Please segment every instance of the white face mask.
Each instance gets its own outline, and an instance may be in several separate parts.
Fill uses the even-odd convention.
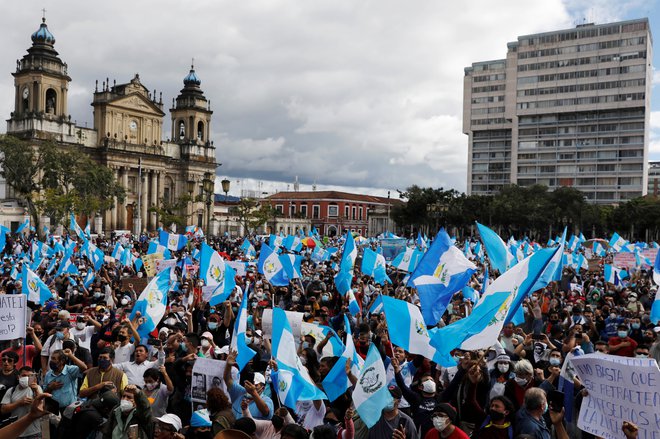
[[[449,423],[449,418],[437,416],[432,418],[433,425],[434,427],[437,431],[444,431]]]
[[[208,348],[210,346],[210,342],[206,339],[202,339],[201,344],[202,347],[204,348]]]
[[[424,393],[435,393],[436,389],[436,383],[432,380],[428,380],[423,382],[422,387]]]
[[[19,385],[21,388],[25,388],[28,387],[29,383],[29,377],[20,377],[18,381],[19,381]]]
[[[509,365],[507,364],[499,364],[499,362],[497,366],[500,373],[504,373],[508,372],[509,368]]]
[[[145,383],[145,388],[150,391],[154,390],[156,388],[157,384],[158,383],[152,382],[148,383]]]
[[[526,386],[528,382],[528,380],[524,378],[516,377],[514,379],[516,383],[522,387]]]
[[[122,399],[120,403],[120,408],[123,413],[127,413],[134,409],[133,403],[125,399]]]
[[[76,324],[76,328],[79,330],[83,330],[85,327],[86,326],[84,322],[77,322]]]

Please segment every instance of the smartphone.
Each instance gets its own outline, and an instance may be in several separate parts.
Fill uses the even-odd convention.
[[[541,335],[543,334],[533,334],[532,337],[532,339],[536,341],[542,340],[545,338]]]
[[[162,345],[162,341],[160,339],[151,337],[148,340],[148,344],[156,347],[160,347]]]
[[[555,390],[550,390],[547,395],[548,404],[551,410],[555,412],[560,412],[564,407],[564,392],[559,391]]]
[[[57,415],[59,415],[60,412],[59,407],[59,403],[56,401],[51,397],[48,397],[44,398],[44,410],[45,410],[50,413]]]

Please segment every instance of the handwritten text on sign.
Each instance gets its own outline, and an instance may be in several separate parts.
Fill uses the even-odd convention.
[[[26,305],[25,300],[26,296],[22,293],[17,295],[0,295],[0,340],[10,340],[25,337],[26,326],[25,317],[25,309]]]
[[[589,393],[582,403],[577,426],[585,431],[606,439],[624,438],[621,428],[623,421],[630,421],[639,427],[639,439],[660,438],[660,371],[654,359],[629,358],[600,354],[592,354],[573,358],[572,362],[580,379]]]

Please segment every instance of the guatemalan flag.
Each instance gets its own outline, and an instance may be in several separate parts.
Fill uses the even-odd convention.
[[[259,259],[257,265],[258,272],[264,275],[264,276],[273,286],[285,286],[289,285],[289,279],[286,275],[284,268],[276,252],[271,247],[264,243],[262,244]]]
[[[656,292],[655,299],[652,305],[650,319],[652,323],[657,324],[660,320],[660,287]],[[660,249],[656,255],[653,270],[653,279],[656,285],[660,285]]]
[[[236,271],[228,265],[218,253],[206,243],[202,243],[199,276],[204,281],[207,286],[217,286],[209,300],[210,307],[216,305],[225,301],[233,291],[236,285],[235,280]]]
[[[284,310],[274,306],[273,311],[272,336],[272,357],[277,360],[278,371],[271,373],[272,380],[280,400],[285,406],[295,409],[298,401],[310,401],[327,399],[326,395],[315,385],[307,370],[301,363],[296,351],[296,345],[289,321]]]
[[[56,274],[56,276],[60,276],[64,274],[68,274],[79,275],[79,271],[77,267],[73,262],[71,256],[65,257],[63,261],[62,261]]]
[[[420,310],[414,305],[408,302],[387,296],[381,296],[391,341],[395,345],[400,347],[413,354],[421,355],[429,359],[434,359],[437,350],[430,345],[430,338]]]
[[[351,371],[354,376],[358,376],[365,361],[357,354],[354,343],[351,329],[348,317],[344,314],[344,324],[346,335],[346,341],[344,351],[330,371],[323,380],[323,388],[330,402],[335,400],[343,394],[350,388],[351,384],[346,374],[345,369],[346,362],[350,359],[351,363]]]
[[[398,254],[392,261],[390,265],[401,271],[412,272],[414,271],[425,253],[415,248],[411,248],[407,247],[404,251]]]
[[[171,259],[171,253],[167,248],[167,247],[156,242],[150,242],[148,247],[147,254],[162,253],[163,253],[164,260],[165,259]]]
[[[156,275],[149,283],[139,296],[129,318],[133,320],[137,312],[140,312],[143,322],[138,326],[137,331],[143,339],[147,339],[149,333],[153,331],[160,322],[165,313],[168,302],[168,293],[170,288],[172,267],[168,267]]]
[[[111,255],[115,260],[118,260],[120,258],[124,251],[124,248],[118,241],[115,245],[115,246]]]
[[[382,285],[386,282],[392,283],[386,272],[386,262],[384,256],[368,248],[365,248],[362,259],[362,263],[361,270],[363,274],[373,277],[377,283]]]
[[[30,220],[28,216],[22,224],[20,224],[16,231],[17,234],[19,234],[23,232],[25,230],[29,230],[30,226]]]
[[[628,243],[628,241],[626,240],[617,233],[615,232],[612,236],[609,245],[615,252],[618,252],[625,251],[627,247]]]
[[[447,233],[442,228],[428,250],[411,276],[408,285],[417,288],[425,323],[429,326],[437,324],[454,294],[463,288],[476,270],[476,266],[464,256],[462,252],[452,244]]]
[[[27,296],[27,300],[31,302],[43,305],[50,299],[52,298],[52,294],[45,283],[31,270],[26,266],[24,265],[22,269],[22,292]]]
[[[610,264],[604,264],[604,278],[605,282],[607,282],[616,286],[621,284],[619,273],[619,269]]]
[[[301,263],[303,258],[301,255],[297,255],[288,253],[279,255],[280,264],[281,263],[287,278],[290,280],[293,279],[298,279],[302,277],[301,270]]]
[[[373,343],[371,344],[352,396],[353,401],[357,412],[362,420],[368,428],[373,427],[381,417],[383,409],[393,402],[393,398],[388,389],[385,367],[378,350]]]
[[[538,285],[538,280],[552,259],[557,249],[542,249],[523,260],[499,277],[487,287],[486,291],[470,315],[436,331],[431,337],[431,346],[437,349],[443,366],[449,366],[455,363],[450,356],[450,352],[455,349],[470,350],[487,349],[494,345],[497,341],[503,326],[509,315],[515,314],[516,310],[514,306],[519,305],[525,297],[532,293],[532,288]]]
[[[491,229],[477,222],[477,225],[481,239],[491,264],[491,268],[498,270],[502,274],[513,265],[514,256],[507,248],[507,246],[501,238]]]
[[[94,267],[95,271],[100,270],[104,261],[104,254],[102,250],[92,243],[87,240],[84,245],[82,250],[84,254],[86,254],[92,263]]]
[[[93,270],[89,269],[83,281],[83,286],[87,289],[89,289],[95,278],[95,273]]]
[[[574,399],[575,398],[574,391],[574,379],[576,375],[575,369],[572,363],[572,359],[585,354],[580,347],[576,347],[566,355],[559,377],[558,390],[564,393],[564,398],[565,420],[570,423],[573,419]]]
[[[188,240],[186,236],[173,233],[168,233],[164,231],[159,231],[159,243],[163,246],[172,251],[178,251],[184,248],[187,244]]]
[[[88,240],[87,239],[83,230],[78,224],[76,221],[74,214],[71,211],[70,216],[70,224],[69,229],[75,233],[81,239],[86,242]]]
[[[254,247],[250,241],[246,238],[245,238],[240,248],[247,258],[252,259],[256,257],[256,251]]]
[[[247,287],[242,298],[235,322],[234,333],[231,341],[230,348],[237,353],[236,361],[239,369],[241,372],[245,366],[257,353],[249,347],[246,340],[247,316],[248,291]]]

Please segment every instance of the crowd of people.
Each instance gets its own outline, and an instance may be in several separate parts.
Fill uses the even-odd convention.
[[[417,292],[405,285],[406,273],[387,267],[390,282],[380,286],[372,277],[361,274],[357,263],[351,286],[361,311],[351,312],[347,298],[339,294],[333,282],[342,251],[325,261],[314,261],[304,248],[301,277],[284,286],[272,286],[240,247],[244,240],[225,237],[203,239],[229,260],[247,262],[245,275],[236,275],[236,288],[226,301],[212,306],[203,300],[201,283],[189,267],[176,267],[176,289],[169,290],[167,311],[148,338],[138,332],[141,314],[130,315],[139,296],[136,280],[147,276],[145,271],[107,257],[90,286],[84,287],[84,278],[93,265],[84,255],[73,253],[80,275],[64,274],[58,276],[43,263],[36,272],[50,288],[53,298],[42,304],[30,303],[30,322],[26,337],[5,342],[1,352],[0,417],[6,425],[0,431],[0,437],[40,438],[48,433],[50,438],[144,438],[419,439],[592,438],[590,434],[580,431],[553,394],[559,390],[560,372],[567,357],[576,351],[660,360],[660,327],[651,322],[649,313],[657,288],[651,280],[652,270],[629,268],[629,277],[617,286],[604,281],[602,265],[594,264],[591,271],[564,266],[561,279],[534,293],[524,301],[525,323],[505,325],[495,346],[478,351],[453,350],[456,366],[444,367],[391,343],[384,314],[370,311],[380,294],[419,304]],[[265,311],[274,307],[303,313],[303,321],[330,328],[325,338],[303,333],[296,348],[300,362],[319,389],[339,358],[324,349],[335,336],[344,346],[350,333],[358,356],[364,359],[372,346],[377,348],[387,369],[388,390],[393,402],[384,408],[376,424],[368,428],[357,412],[349,388],[340,398],[297,402],[292,408],[282,404],[271,376],[277,370],[266,325],[262,325]],[[7,236],[0,294],[22,294],[19,260],[37,236]],[[205,393],[205,403],[193,403],[193,367],[199,358],[224,361],[223,386],[214,386]],[[248,294],[248,315],[244,341],[257,354],[239,371],[234,342],[235,324],[242,297]],[[118,239],[138,257],[147,253],[151,237],[146,236],[94,240],[109,257]],[[437,326],[446,326],[469,315],[473,304],[458,290]],[[484,274],[489,259],[472,256],[478,269],[468,284],[478,292],[498,275],[491,269],[486,280]],[[576,376],[571,412],[578,413],[586,391]],[[200,243],[191,238],[186,248],[171,255],[179,261],[191,256]],[[622,433],[629,438],[637,437],[637,426],[624,421]],[[323,239],[325,246],[341,248],[341,237]],[[262,240],[254,236],[249,238],[258,254]],[[478,240],[469,238],[457,245],[474,247]],[[355,382],[349,360],[345,372]],[[365,244],[376,249],[377,239]]]

